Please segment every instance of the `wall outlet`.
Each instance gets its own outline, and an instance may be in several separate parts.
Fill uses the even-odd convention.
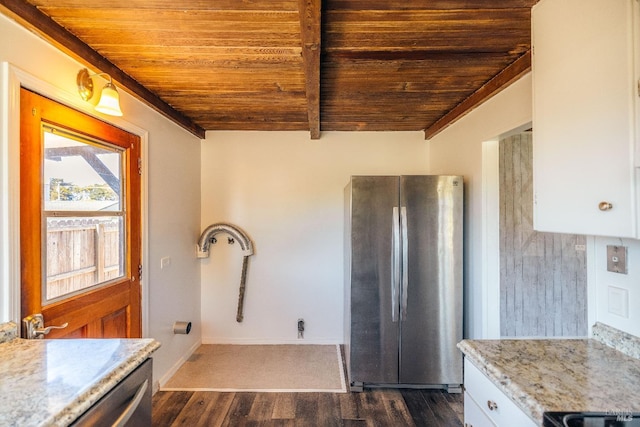
[[[299,318],[297,322],[298,339],[303,339],[304,337],[305,323],[304,319],[300,318]]]

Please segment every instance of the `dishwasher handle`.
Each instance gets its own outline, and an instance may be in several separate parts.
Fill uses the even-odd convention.
[[[141,385],[131,401],[120,416],[115,421],[112,425],[112,427],[124,427],[133,414],[136,410],[140,404],[148,387],[149,380],[147,378]]]

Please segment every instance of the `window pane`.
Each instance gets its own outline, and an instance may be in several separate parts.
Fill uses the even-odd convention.
[[[119,149],[80,141],[67,136],[62,132],[45,128],[44,137],[44,187],[43,191],[44,209],[48,211],[120,211],[122,204],[122,183],[121,176],[122,154]]]
[[[125,231],[123,205],[123,152],[120,148],[114,147],[61,130],[45,126],[43,130],[44,152],[43,218],[46,235],[43,251],[46,255],[43,289],[43,299],[45,303],[78,293],[86,289],[124,276]]]
[[[124,240],[124,225],[123,218],[119,216],[110,217],[75,217],[59,218],[47,217],[46,222],[46,285],[44,294],[46,300],[50,300],[79,291],[110,280],[124,276],[124,258],[123,254]]]

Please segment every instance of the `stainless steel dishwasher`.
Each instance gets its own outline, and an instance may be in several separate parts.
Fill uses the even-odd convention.
[[[134,427],[151,425],[152,395],[152,360],[150,357],[131,373],[74,422],[70,426],[85,426]]]

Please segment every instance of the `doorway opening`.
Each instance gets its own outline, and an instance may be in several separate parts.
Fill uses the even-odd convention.
[[[499,219],[500,280],[500,337],[586,336],[588,331],[587,314],[587,274],[586,237],[581,235],[537,232],[533,228],[534,195],[533,186],[533,133],[529,130],[504,137],[499,139]]]

